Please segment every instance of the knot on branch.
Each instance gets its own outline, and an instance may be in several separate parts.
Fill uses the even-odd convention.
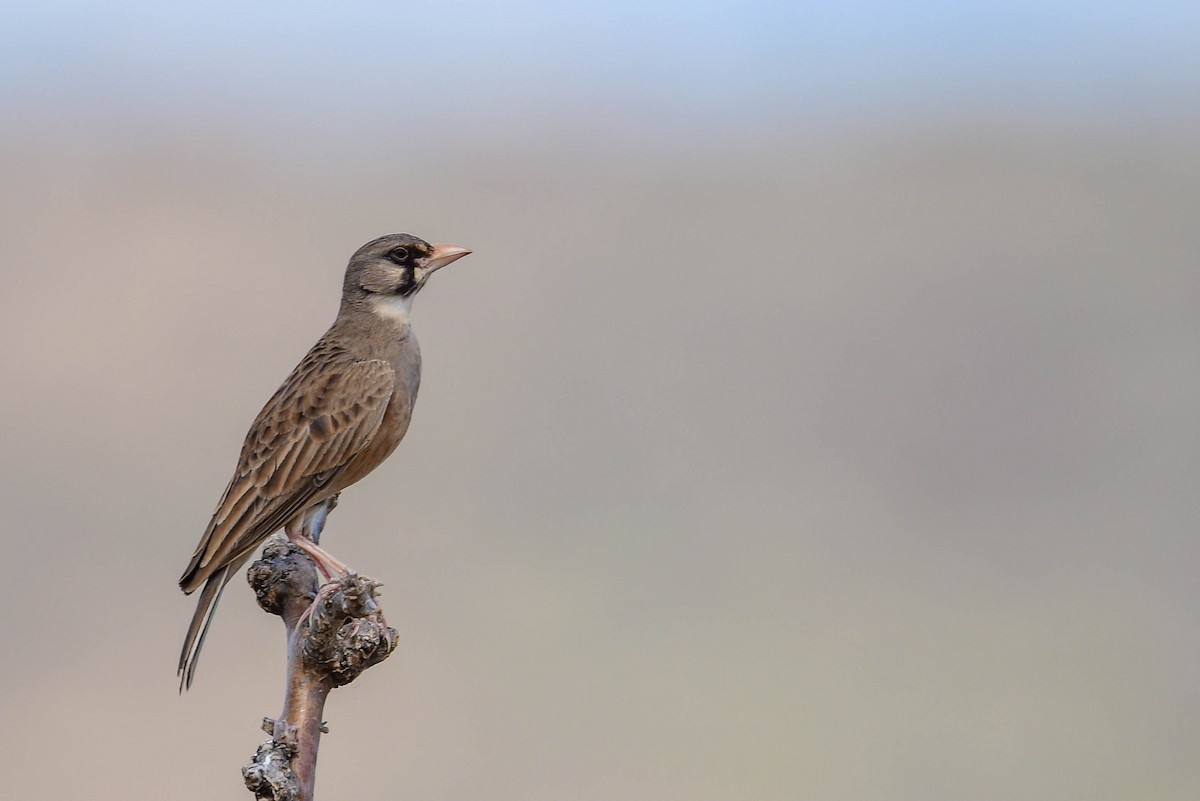
[[[262,609],[268,613],[281,616],[290,631],[318,591],[318,579],[316,570],[312,562],[302,549],[281,536],[269,539],[260,559],[254,562],[247,573],[247,579],[255,593],[257,601]]]
[[[259,801],[299,801],[302,797],[302,786],[290,763],[299,750],[297,729],[283,721],[264,718],[263,727],[272,738],[260,744],[250,764],[243,766],[242,772],[245,783]]]
[[[290,636],[297,638],[293,646],[305,672],[329,681],[332,687],[346,685],[367,669],[390,655],[397,643],[395,630],[388,627],[377,599],[381,583],[355,574],[340,577],[318,588],[317,575],[311,560],[300,548],[284,539],[269,540],[261,558],[252,565],[247,575],[259,604],[266,612],[282,616]]]
[[[396,632],[388,626],[376,599],[380,584],[371,579],[352,574],[334,580],[320,588],[307,619],[301,628],[303,643],[302,657],[307,666],[328,677],[334,687],[345,685],[353,680],[365,670],[389,656],[396,646]]]

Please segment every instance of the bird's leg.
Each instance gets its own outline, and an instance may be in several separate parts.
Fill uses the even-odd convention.
[[[337,504],[340,493],[337,493],[306,511],[303,523],[303,529],[312,542],[319,545],[320,537],[328,517]]]
[[[311,542],[306,536],[293,536],[290,530],[285,529],[289,535],[289,540],[299,547],[312,559],[313,563],[324,576],[325,581],[318,589],[312,601],[298,619],[306,621],[311,625],[312,616],[324,598],[337,591],[339,585],[333,581],[335,572],[338,576],[346,576],[353,572],[345,565]]]
[[[333,582],[334,578],[354,574],[352,569],[317,545],[329,513],[336,506],[338,495],[334,496],[307,509],[304,514],[285,525],[285,532],[289,540],[306,553],[326,581],[318,590],[317,595],[300,618],[309,620],[320,602],[338,588]]]
[[[343,576],[355,572],[316,544],[326,522],[329,513],[336,505],[336,495],[309,508],[302,515],[285,524],[285,532],[289,540],[303,550],[312,560],[327,581],[336,576]]]
[[[337,576],[349,575],[353,570],[314,543],[305,535],[289,524],[285,529],[288,539],[308,555],[327,581]]]

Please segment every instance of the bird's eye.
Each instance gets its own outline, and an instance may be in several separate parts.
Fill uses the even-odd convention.
[[[388,255],[390,259],[398,264],[403,264],[409,259],[409,251],[404,247],[398,247],[390,251]]]

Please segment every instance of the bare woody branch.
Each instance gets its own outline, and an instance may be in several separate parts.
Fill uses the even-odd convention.
[[[261,558],[250,567],[247,577],[263,610],[282,617],[287,633],[287,684],[283,711],[278,720],[264,718],[263,727],[271,738],[260,745],[251,763],[242,768],[246,784],[258,799],[273,801],[312,801],[318,746],[323,727],[323,707],[330,690],[353,681],[361,672],[388,657],[396,645],[396,632],[388,627],[376,599],[378,582],[351,574],[318,588],[317,571],[304,551],[280,538],[270,540]]]

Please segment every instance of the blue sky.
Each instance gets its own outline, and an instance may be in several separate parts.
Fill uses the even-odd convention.
[[[859,110],[889,104],[1030,103],[1088,110],[1128,106],[1194,110],[1200,91],[1200,3],[966,3],[960,2],[720,3],[667,0],[658,2],[509,3],[455,2],[415,5],[392,3],[315,3],[147,2],[10,4],[0,15],[0,105],[6,112],[60,110],[82,102],[185,115],[196,106],[273,114],[386,110],[387,115],[404,119],[410,106],[450,116],[466,109],[496,119],[564,108],[594,108],[627,114],[775,117]]]

